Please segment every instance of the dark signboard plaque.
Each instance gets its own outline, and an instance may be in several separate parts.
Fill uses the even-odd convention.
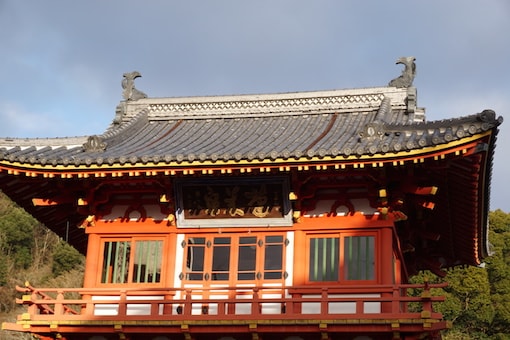
[[[243,178],[221,179],[184,179],[176,181],[177,213],[178,227],[210,227],[233,226],[287,226],[292,225],[290,209],[288,180],[284,177],[271,177],[269,178]]]

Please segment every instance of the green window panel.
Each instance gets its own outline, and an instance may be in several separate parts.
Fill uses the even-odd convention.
[[[344,238],[344,280],[374,280],[375,276],[375,265],[374,250],[375,238],[372,236],[350,236]]]
[[[135,241],[135,256],[132,281],[136,283],[155,283],[160,282],[161,272],[162,250],[163,242],[160,240],[153,241]]]
[[[128,275],[130,253],[131,251],[131,241],[115,241],[113,242],[105,242],[104,253],[104,258],[102,272],[102,283],[127,283]]]
[[[130,283],[158,283],[161,279],[161,274],[163,250],[163,240],[124,240],[122,241],[108,241],[104,243],[103,259],[101,283],[121,284]]]
[[[310,252],[309,275],[309,281],[338,281],[339,277],[339,237],[328,237],[326,238],[310,238]]]
[[[375,236],[340,236],[338,237],[313,237],[309,239],[309,269],[308,274],[310,282],[337,282],[342,279],[346,281],[355,280],[375,280]]]

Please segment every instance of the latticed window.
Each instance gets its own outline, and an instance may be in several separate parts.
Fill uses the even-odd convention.
[[[162,240],[118,240],[104,242],[103,259],[101,283],[123,284],[124,283],[156,283],[160,282],[161,276],[162,249],[163,245]]]
[[[187,281],[220,281],[243,282],[259,280],[283,280],[285,276],[284,262],[285,258],[285,248],[288,243],[284,235],[279,234],[275,235],[230,235],[198,237],[189,237],[182,245],[185,249],[186,258],[185,267],[180,277]]]
[[[309,238],[309,243],[308,280],[311,282],[331,282],[361,280],[375,280],[375,235],[359,236],[328,235],[320,236],[316,235]]]
[[[284,273],[283,270],[283,259],[284,247],[285,241],[283,236],[279,235],[273,236],[266,236],[264,241],[264,260],[263,279],[267,280],[272,279],[282,279]]]

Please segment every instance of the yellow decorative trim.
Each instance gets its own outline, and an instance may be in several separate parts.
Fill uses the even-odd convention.
[[[426,324],[431,325],[440,321],[435,319],[333,319],[329,320],[317,319],[290,320],[286,319],[268,319],[246,320],[230,320],[141,320],[58,320],[58,326],[99,326],[112,327],[117,330],[121,330],[123,326],[137,325],[140,326],[178,326],[184,331],[189,330],[189,326],[226,325],[247,325],[249,329],[256,330],[259,325],[316,325],[321,329],[327,329],[329,325],[357,325],[372,324],[389,325],[393,326],[405,324]],[[57,321],[43,320],[19,321],[16,323],[26,326],[51,326],[57,324]]]
[[[425,319],[427,319],[431,317],[431,312],[429,311],[422,311],[421,313],[421,317]]]
[[[0,165],[7,167],[16,167],[22,169],[7,169],[8,173],[16,175],[21,171],[32,177],[38,174],[27,171],[30,169],[45,171],[56,171],[69,172],[76,171],[117,170],[117,176],[120,169],[131,169],[128,171],[129,176],[139,176],[143,169],[163,168],[170,167],[179,169],[183,169],[184,174],[193,174],[194,170],[185,168],[194,167],[208,167],[237,166],[254,166],[269,165],[277,163],[296,164],[305,162],[309,163],[328,162],[338,162],[347,163],[355,161],[353,166],[362,168],[366,165],[362,162],[372,161],[368,163],[373,163],[374,159],[385,160],[389,160],[397,158],[407,158],[439,152],[460,146],[480,139],[493,133],[490,130],[484,133],[448,143],[416,150],[391,153],[357,156],[356,155],[331,157],[327,156],[322,158],[318,157],[314,157],[310,159],[303,157],[296,159],[286,159],[280,158],[273,160],[268,159],[248,161],[244,160],[240,161],[218,161],[214,162],[210,161],[176,162],[171,162],[170,164],[150,162],[146,164],[141,163],[120,165],[119,163],[112,165],[98,165],[94,164],[89,166],[84,165],[78,166],[66,165],[68,166],[60,165],[55,166],[49,165],[28,165],[25,163],[16,162],[0,161]],[[393,165],[404,165],[404,160],[393,160]],[[309,165],[298,165],[298,170],[309,170]],[[435,160],[444,159],[446,155],[442,154],[433,156]],[[62,173],[61,178],[72,178],[72,174],[66,173]],[[269,172],[272,167],[263,167],[259,170]],[[107,173],[102,173],[96,174],[96,177],[105,177]],[[221,169],[229,174],[233,169]],[[316,165],[322,169],[326,169],[326,165]],[[175,175],[175,170],[170,170],[171,175]],[[149,171],[152,176],[158,171]],[[133,171],[134,166],[140,170]]]

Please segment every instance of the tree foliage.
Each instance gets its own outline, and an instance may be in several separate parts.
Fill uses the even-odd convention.
[[[498,210],[490,213],[489,238],[492,249],[492,255],[487,259],[483,266],[477,267],[456,268],[449,270],[447,276],[443,279],[436,278],[430,273],[423,273],[412,279],[416,282],[422,282],[426,277],[432,282],[447,281],[448,286],[435,294],[446,296],[445,302],[435,305],[435,309],[443,314],[446,319],[452,321],[454,327],[444,334],[444,338],[448,340],[491,339],[510,340],[510,214]]]
[[[58,276],[76,268],[83,263],[83,256],[74,248],[67,243],[61,240],[57,245],[55,251],[53,255],[53,259],[52,272],[54,276]]]
[[[442,307],[445,317],[453,321],[455,326],[462,325],[462,329],[470,334],[487,334],[490,330],[494,318],[495,310],[491,303],[490,285],[487,272],[484,268],[469,267],[467,268],[456,268],[447,275],[447,279],[450,284],[445,289],[447,296],[446,302]]]
[[[495,334],[502,333],[510,334],[510,214],[507,214],[500,210],[498,210],[490,214],[490,241],[493,247],[493,255],[487,259],[487,268],[490,284],[491,301],[495,310],[494,320],[491,331]]]
[[[17,266],[25,269],[29,267],[31,262],[31,252],[34,242],[34,226],[38,224],[36,220],[20,208],[12,204],[10,207],[6,207],[3,212],[2,218],[0,218],[0,244],[2,252],[12,258]]]
[[[75,268],[81,268],[85,258],[74,248],[62,240],[55,234],[36,220],[21,208],[16,205],[0,192],[0,311],[7,312],[14,308],[15,294],[14,285],[21,284],[28,280],[35,285],[41,285]],[[10,290],[12,294],[8,295]]]

